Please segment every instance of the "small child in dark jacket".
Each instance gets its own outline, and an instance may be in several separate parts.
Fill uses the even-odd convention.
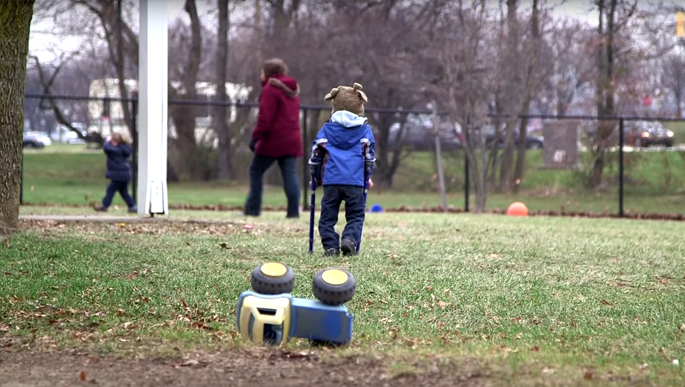
[[[341,248],[344,255],[356,254],[365,218],[364,185],[366,161],[364,153],[365,149],[369,158],[375,160],[375,138],[364,114],[364,105],[368,100],[360,84],[356,83],[352,87],[340,86],[331,90],[323,99],[332,103],[332,115],[330,120],[323,125],[313,143],[310,165],[320,166],[318,173],[323,190],[319,230],[325,256],[338,255]],[[346,224],[342,234],[342,242],[334,227],[338,220],[340,206],[344,200],[345,207]],[[317,153],[317,148],[325,150]],[[369,176],[373,170],[370,166]],[[316,159],[322,155],[322,159]]]
[[[102,205],[95,207],[95,211],[107,211],[112,202],[114,195],[118,191],[126,203],[130,213],[137,212],[137,206],[128,191],[128,185],[131,179],[131,171],[128,159],[131,154],[131,148],[123,139],[120,133],[115,133],[108,137],[103,146],[103,150],[107,157],[107,161],[106,178],[111,180],[106,190],[106,194],[102,201]]]

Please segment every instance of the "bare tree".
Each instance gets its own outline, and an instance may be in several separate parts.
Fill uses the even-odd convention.
[[[522,87],[527,81],[522,73],[523,67],[520,43],[522,34],[518,12],[519,5],[517,0],[506,0],[507,9],[505,27],[502,28],[502,35],[507,37],[500,40],[499,51],[503,54],[499,56],[502,62],[500,66],[506,67],[508,71],[502,72],[502,83],[498,88],[495,99],[495,113],[505,118],[503,120],[499,117],[495,119],[495,137],[494,146],[498,143],[500,124],[502,120],[504,139],[504,149],[501,159],[498,159],[498,151],[493,152],[495,164],[499,166],[500,175],[496,190],[501,191],[506,191],[510,182],[513,163],[513,141],[515,129],[515,125],[518,120],[518,113],[522,100],[526,99],[526,90]],[[491,178],[493,182],[497,168],[493,168]]]
[[[586,26],[579,21],[564,19],[553,29],[551,39],[551,48],[554,53],[554,75],[549,80],[548,88],[555,91],[550,100],[555,101],[556,114],[565,115],[569,113],[569,108],[580,93],[590,86],[596,71],[595,64],[592,60],[591,31],[587,30]]]
[[[525,114],[529,113],[534,94],[542,88],[543,84],[551,77],[550,66],[545,67],[543,63],[543,56],[542,51],[544,39],[541,26],[543,15],[541,15],[541,6],[539,0],[533,0],[532,5],[532,11],[530,21],[530,37],[525,44],[524,52],[529,54],[529,59],[525,66],[525,83],[524,87],[523,100],[520,111]],[[521,118],[519,128],[519,140],[513,177],[509,182],[509,186],[515,194],[518,192],[523,176],[527,146],[526,140],[528,133],[528,118]]]
[[[175,40],[174,33],[187,54],[187,61],[177,61],[175,66],[170,68],[170,73],[175,78],[180,80],[180,89],[176,89],[172,84],[169,88],[170,99],[197,100],[197,88],[198,76],[202,59],[203,42],[201,21],[200,21],[195,0],[186,0],[184,8],[190,19],[190,34],[186,35],[178,24],[169,40]],[[200,154],[197,144],[195,131],[196,127],[196,119],[199,109],[195,106],[184,104],[170,106],[169,111],[177,136],[175,146],[179,153],[179,159],[174,165],[176,170],[190,179],[206,179],[209,172],[206,168],[206,154]]]
[[[442,70],[441,79],[435,83],[434,93],[443,93],[441,100],[448,110],[452,121],[459,123],[464,133],[464,148],[469,164],[476,196],[475,212],[479,213],[484,211],[490,186],[488,176],[494,164],[494,152],[488,152],[485,143],[485,131],[483,127],[488,120],[494,97],[498,90],[500,83],[499,77],[500,73],[497,47],[488,41],[489,33],[497,22],[491,15],[484,2],[473,2],[470,7],[461,2],[447,6],[439,23],[438,33],[439,38],[432,39],[431,51],[438,59]]]
[[[0,128],[0,227],[0,236],[5,236],[16,231],[18,227],[22,158],[22,145],[24,117],[24,93],[29,37],[34,1],[28,0],[20,2],[10,1],[0,2],[0,56],[2,60],[0,66]]]
[[[129,92],[126,87],[125,81],[127,77],[127,62],[129,61],[136,66],[134,71],[137,71],[138,57],[138,37],[129,24],[125,22],[123,17],[124,7],[124,0],[72,0],[74,5],[79,5],[86,8],[100,20],[105,42],[106,41],[109,54],[109,58],[114,68],[118,82],[119,96],[124,99],[129,98]],[[132,126],[132,114],[128,103],[121,103],[121,107],[124,115],[124,119],[129,129],[129,132],[132,138],[137,138]]]
[[[304,63],[309,73],[319,74],[313,83],[313,89],[324,89],[354,81],[362,83],[369,98],[369,107],[399,107],[405,109],[425,109],[428,101],[421,79],[431,75],[433,63],[426,59],[420,48],[432,26],[430,22],[443,6],[443,2],[426,0],[406,3],[390,1],[329,2],[334,8],[325,20],[310,19],[312,24],[321,23],[321,28],[317,34],[319,41],[314,50],[307,50],[308,63]],[[404,134],[406,114],[397,115],[375,112],[367,114],[377,139],[376,156],[378,161],[374,181],[380,187],[391,188],[394,176],[403,160],[410,156],[410,151],[405,148]],[[401,130],[392,133],[391,129],[398,122]],[[316,101],[321,101],[322,95],[315,95]],[[341,56],[352,60],[340,60]],[[308,44],[302,41],[302,48]]]
[[[616,93],[618,84],[616,77],[617,54],[620,48],[619,32],[626,26],[636,9],[637,1],[631,3],[624,0],[596,0],[595,4],[598,10],[599,22],[597,29],[598,40],[596,53],[597,76],[595,84],[595,101],[597,108],[597,115],[602,116],[613,116],[616,112]],[[598,126],[597,136],[591,149],[593,154],[593,165],[590,177],[590,186],[597,189],[602,183],[605,161],[605,157],[616,123],[611,121],[599,121]]]
[[[682,105],[685,100],[685,57],[681,54],[673,53],[663,58],[660,77],[661,85],[672,93],[675,100],[677,118],[682,118]]]
[[[72,120],[67,117],[60,107],[58,102],[51,94],[51,89],[53,86],[57,77],[65,64],[68,63],[68,58],[61,59],[49,78],[40,62],[39,58],[35,56],[30,56],[34,63],[36,69],[38,73],[39,81],[42,86],[41,93],[47,97],[40,99],[40,108],[44,110],[48,109],[52,111],[56,120],[59,124],[63,125],[76,134],[81,140],[86,140],[86,136],[78,129],[72,125]]]
[[[227,101],[226,88],[228,56],[229,51],[228,42],[228,35],[230,19],[229,8],[229,0],[218,0],[218,23],[216,61],[216,76],[215,80],[217,101],[223,102]],[[232,179],[233,175],[230,150],[230,136],[227,119],[227,107],[223,106],[219,106],[214,108],[214,123],[215,129],[218,139],[218,152],[217,156],[218,176],[219,179]]]

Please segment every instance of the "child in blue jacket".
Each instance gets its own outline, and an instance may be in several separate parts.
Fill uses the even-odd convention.
[[[320,166],[319,184],[323,186],[319,231],[325,256],[338,255],[341,249],[344,255],[355,254],[360,240],[365,214],[364,192],[365,162],[364,150],[366,149],[368,158],[375,159],[375,138],[364,114],[364,105],[368,100],[360,84],[354,83],[353,87],[340,86],[331,90],[323,99],[332,103],[332,115],[330,120],[323,125],[313,143],[310,165]],[[334,227],[337,222],[340,205],[345,202],[346,225],[342,234],[342,242]],[[323,148],[323,152],[316,151]]]
[[[114,194],[118,191],[128,206],[128,210],[132,213],[137,212],[137,206],[128,191],[128,185],[131,179],[131,171],[128,159],[131,154],[131,148],[123,139],[120,133],[113,133],[105,142],[103,146],[103,150],[107,157],[107,161],[106,178],[111,180],[106,190],[106,194],[102,201],[102,205],[94,208],[97,211],[105,212],[111,204]]]

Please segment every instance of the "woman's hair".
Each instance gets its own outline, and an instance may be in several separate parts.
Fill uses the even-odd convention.
[[[126,142],[123,137],[120,133],[114,133],[111,135],[111,139],[116,142],[120,144],[126,144]]]
[[[288,68],[284,60],[277,58],[271,58],[263,61],[262,65],[262,69],[266,78],[273,75],[284,75],[288,72]]]

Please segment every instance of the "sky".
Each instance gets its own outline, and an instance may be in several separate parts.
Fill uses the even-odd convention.
[[[84,36],[57,36],[51,33],[53,22],[52,18],[45,18],[38,21],[35,17],[32,23],[29,44],[30,53],[37,56],[44,64],[53,60],[62,52],[78,50]],[[550,0],[549,5],[556,5],[554,15],[559,18],[568,17],[574,18],[592,25],[597,25],[597,12],[591,10],[591,0]],[[170,22],[181,16],[187,21],[187,16],[184,10],[184,0],[167,0],[168,19]],[[209,16],[213,9],[214,1],[208,0],[198,0],[198,14],[202,17],[209,17],[213,20],[215,16]],[[530,0],[523,2],[525,6],[531,4]]]

